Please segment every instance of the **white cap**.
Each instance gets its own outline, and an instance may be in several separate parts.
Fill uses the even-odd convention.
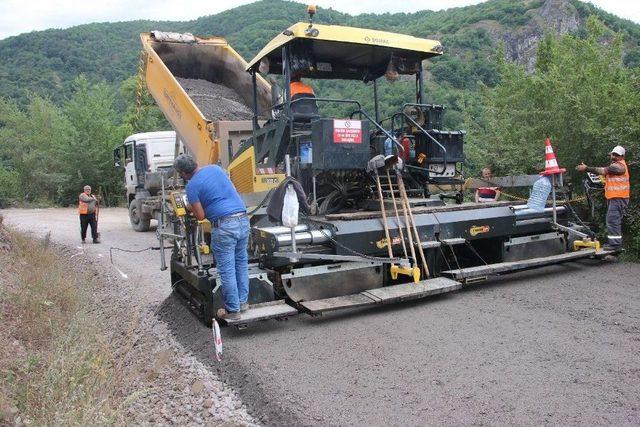
[[[611,154],[617,154],[620,156],[625,156],[626,151],[625,148],[619,145],[615,147],[614,148],[610,153]]]

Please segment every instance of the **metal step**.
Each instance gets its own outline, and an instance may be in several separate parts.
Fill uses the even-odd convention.
[[[229,319],[225,320],[227,325],[241,326],[259,321],[271,319],[278,319],[290,317],[298,314],[298,310],[291,306],[286,304],[284,300],[279,300],[271,302],[253,305],[246,311],[241,313],[239,319]]]
[[[601,250],[595,253],[596,258],[600,259],[605,257],[608,256],[616,256],[620,254],[625,251],[623,249],[613,250],[609,250],[601,249]]]
[[[313,314],[343,309],[379,304],[386,304],[417,299],[439,294],[455,291],[461,288],[462,284],[454,280],[442,277],[424,280],[419,282],[396,285],[368,290],[355,294],[330,298],[302,302],[299,304]]]
[[[498,263],[466,268],[442,271],[441,274],[457,280],[465,280],[513,272],[560,263],[568,261],[592,257],[597,253],[592,249],[583,250],[545,257],[539,257],[526,260]]]

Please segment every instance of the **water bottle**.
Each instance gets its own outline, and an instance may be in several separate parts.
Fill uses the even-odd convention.
[[[393,155],[393,147],[394,143],[392,139],[391,138],[387,138],[384,143],[384,155],[387,156]]]
[[[526,208],[516,211],[516,215],[519,216],[534,213],[538,213],[544,211],[548,197],[552,189],[552,183],[548,176],[543,176],[535,181],[528,200]]]

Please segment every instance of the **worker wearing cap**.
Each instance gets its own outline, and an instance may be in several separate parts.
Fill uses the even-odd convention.
[[[208,219],[212,225],[211,246],[221,281],[221,289],[225,307],[217,311],[217,318],[232,320],[240,317],[239,312],[246,311],[249,291],[248,258],[249,221],[244,203],[224,170],[215,164],[200,168],[190,155],[182,154],[175,159],[174,168],[187,183],[186,193],[190,209],[198,220]]]
[[[82,243],[86,243],[86,235],[88,226],[90,225],[93,243],[99,243],[97,228],[98,202],[95,196],[91,194],[92,189],[89,185],[85,185],[82,193],[79,194],[79,199],[78,210],[80,218],[81,232],[81,237]]]
[[[605,177],[605,196],[608,208],[606,217],[608,237],[608,245],[605,245],[604,249],[618,251],[622,248],[622,221],[624,213],[628,206],[630,195],[630,179],[628,167],[625,161],[625,149],[621,146],[617,146],[610,152],[611,164],[607,167],[590,167],[582,163],[576,167],[576,170],[583,172],[591,172]]]

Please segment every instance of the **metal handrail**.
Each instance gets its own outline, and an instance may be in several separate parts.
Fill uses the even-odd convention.
[[[360,109],[358,112],[363,115],[371,122],[375,125],[377,129],[383,132],[388,138],[392,140],[403,155],[405,154],[404,148],[394,136],[390,133],[380,124],[371,118],[364,110]]]
[[[357,113],[364,117],[369,121],[374,124],[374,126],[392,140],[400,152],[404,155],[405,151],[403,147],[396,138],[364,111],[360,102],[355,100],[348,100],[329,98],[303,98],[305,97],[290,101],[289,105],[308,99],[313,99],[317,102],[352,104],[356,105],[358,109],[351,113],[352,116]],[[275,104],[270,107],[269,110],[282,107],[288,104],[284,101],[283,103]],[[292,123],[293,121],[290,112],[284,114],[284,117]],[[259,113],[263,113],[267,110],[264,110]]]
[[[354,104],[358,107],[358,111],[362,109],[360,102],[355,100],[347,100],[328,98],[321,98],[301,97],[290,102],[289,105],[293,104],[302,100],[312,99],[315,101],[326,102],[345,103],[349,103]],[[282,103],[275,104],[267,109],[262,110],[255,116],[259,117],[269,111],[273,110],[277,108],[281,108],[288,104],[286,102],[280,102]],[[285,116],[289,118],[289,116]]]
[[[442,169],[439,173],[443,173],[446,171],[447,157],[447,151],[445,147],[438,141],[432,136],[421,126],[412,118],[404,112],[404,107],[402,111],[397,112],[391,117],[392,121],[392,128],[394,128],[395,122],[395,118],[401,115],[405,117],[410,123],[416,127],[433,142],[440,147],[443,153],[443,158]],[[409,106],[414,104],[405,104],[405,106],[409,105]],[[420,103],[415,105],[421,105]]]
[[[344,100],[328,98],[313,98],[317,101],[326,102],[347,103],[351,103],[356,105],[359,109],[352,112],[351,116],[357,113],[362,115],[369,121],[374,124],[375,127],[380,130],[389,138],[394,142],[400,151],[404,154],[404,149],[397,139],[385,129],[369,115],[363,110],[360,102],[355,100]],[[301,100],[308,99],[310,98],[300,98],[292,101],[291,100],[291,104]],[[286,116],[287,118],[291,120],[291,116]]]

